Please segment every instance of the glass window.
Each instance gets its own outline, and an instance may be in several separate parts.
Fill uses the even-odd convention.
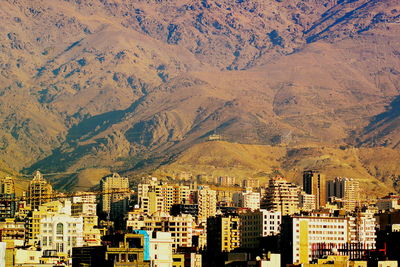
[[[59,235],[63,235],[64,229],[64,227],[62,223],[58,223],[56,227],[56,234]]]

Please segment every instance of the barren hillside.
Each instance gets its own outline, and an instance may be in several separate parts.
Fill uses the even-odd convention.
[[[72,171],[90,168],[134,169],[146,164],[168,162],[180,153],[216,132],[229,141],[251,144],[297,146],[310,143],[319,144],[399,148],[400,139],[398,104],[400,81],[400,3],[391,0],[321,1],[312,0],[268,1],[261,0],[219,1],[171,0],[167,1],[89,0],[64,1],[28,0],[5,0],[0,3],[0,157],[8,167],[15,170]]]

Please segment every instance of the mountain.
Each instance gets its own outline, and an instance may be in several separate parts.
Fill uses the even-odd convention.
[[[333,179],[338,176],[345,177],[351,177],[360,181],[360,185],[365,196],[382,196],[399,188],[400,169],[398,162],[400,151],[389,148],[357,148],[341,146],[333,146],[305,144],[294,147],[283,146],[255,145],[232,143],[221,141],[198,143],[182,153],[174,162],[160,167],[155,173],[158,177],[179,177],[183,172],[192,176],[205,175],[217,177],[227,175],[235,177],[238,184],[244,179],[257,176],[261,184],[267,184],[269,178],[280,175],[298,184],[302,184],[302,172],[306,169],[314,169],[319,170],[326,175],[328,180]]]
[[[400,4],[391,0],[284,1],[240,0],[234,1],[156,0],[4,0],[0,8],[0,113],[0,157],[9,168],[30,173],[38,168],[46,172],[72,172],[89,168],[109,168],[120,171],[171,162],[181,153],[215,133],[221,134],[225,140],[249,144],[298,146],[304,144],[348,145],[366,147],[386,147],[398,149],[400,140],[398,104],[400,77],[400,51],[397,45],[400,40]]]

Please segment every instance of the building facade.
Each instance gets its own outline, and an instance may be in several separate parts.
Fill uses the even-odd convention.
[[[259,247],[261,237],[272,236],[276,235],[280,233],[280,227],[282,219],[281,213],[272,211],[262,210],[255,211],[250,211],[243,213],[239,214],[240,218],[241,228],[241,247],[250,249]]]
[[[270,179],[264,195],[261,202],[261,208],[273,211],[281,212],[282,215],[288,215],[293,214],[299,211],[299,196],[300,188],[296,185],[288,182],[282,178],[278,177],[276,178]]]
[[[27,195],[28,199],[27,204],[31,206],[31,210],[33,210],[37,209],[43,204],[51,201],[51,198],[53,190],[52,186],[43,178],[42,174],[38,171],[37,171],[33,179],[30,183],[28,189],[28,193]]]
[[[326,176],[318,171],[312,170],[308,170],[303,172],[303,190],[308,194],[310,194],[315,195],[316,199],[316,208],[319,209],[320,207],[324,207],[327,201],[326,184]]]

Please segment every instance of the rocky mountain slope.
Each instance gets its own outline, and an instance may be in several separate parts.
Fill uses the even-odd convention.
[[[179,0],[159,1],[147,0],[4,0],[0,6],[0,126],[0,156],[7,166],[16,170],[71,171],[94,167],[112,167],[115,171],[140,167],[143,163],[164,162],[216,132],[227,140],[241,143],[294,146],[307,143],[320,143],[378,147],[385,146],[398,149],[400,140],[398,101],[400,82],[400,3],[391,0],[287,1],[239,0],[235,1]]]
[[[395,189],[399,189],[400,169],[398,162],[400,151],[389,148],[357,148],[342,146],[332,146],[305,144],[294,147],[283,146],[255,145],[232,143],[220,141],[213,141],[198,144],[193,146],[180,155],[173,163],[162,166],[154,173],[159,177],[179,177],[183,173],[196,177],[200,175],[217,177],[227,175],[235,177],[238,184],[244,179],[251,177],[257,177],[261,184],[267,184],[269,178],[280,175],[298,184],[302,185],[302,173],[304,169],[314,169],[319,170],[325,174],[329,180],[338,176],[349,177],[359,180],[364,193],[370,196],[382,196]]]

